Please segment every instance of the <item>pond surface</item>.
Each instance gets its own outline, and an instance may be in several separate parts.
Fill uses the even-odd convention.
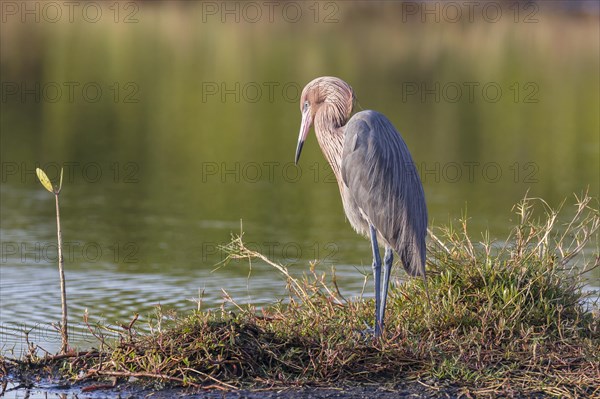
[[[292,164],[300,121],[299,92],[307,82],[322,74],[340,76],[353,86],[358,98],[358,109],[375,109],[387,115],[406,140],[423,179],[431,226],[454,222],[467,212],[474,240],[486,229],[502,240],[516,219],[510,208],[525,195],[544,198],[551,206],[573,203],[573,193],[599,194],[599,26],[597,14],[567,13],[560,9],[536,9],[534,23],[508,7],[494,23],[481,16],[456,22],[441,14],[439,23],[390,3],[374,7],[352,2],[338,3],[295,3],[305,15],[293,23],[288,14],[252,21],[241,11],[239,22],[226,14],[214,14],[201,4],[121,4],[120,15],[106,3],[101,18],[93,23],[79,14],[53,22],[40,10],[41,19],[8,16],[2,28],[1,188],[0,347],[3,353],[22,353],[26,330],[31,341],[54,353],[61,343],[51,323],[60,321],[60,299],[56,257],[56,223],[53,197],[38,183],[34,169],[40,165],[55,182],[61,164],[66,169],[60,203],[72,343],[83,348],[94,342],[81,322],[86,310],[92,322],[126,323],[138,312],[143,325],[159,304],[164,309],[185,312],[198,308],[218,309],[223,302],[223,289],[240,304],[268,305],[285,299],[285,280],[270,265],[236,262],[217,268],[224,258],[218,249],[243,229],[247,245],[286,265],[297,275],[308,271],[310,260],[321,259],[317,270],[329,272],[335,265],[340,290],[348,298],[361,296],[371,264],[370,242],[356,235],[344,217],[337,185],[311,131],[299,167]],[[598,270],[588,276],[589,290],[600,287]],[[371,296],[371,284],[368,280],[364,296]]]

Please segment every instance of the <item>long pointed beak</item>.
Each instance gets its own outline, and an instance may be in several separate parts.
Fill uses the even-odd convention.
[[[305,140],[311,125],[311,121],[310,119],[311,113],[309,108],[303,112],[297,147],[295,157],[295,164],[297,164],[302,150],[303,146]]]

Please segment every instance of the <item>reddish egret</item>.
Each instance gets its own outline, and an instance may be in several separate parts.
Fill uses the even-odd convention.
[[[399,133],[384,115],[370,110],[358,112],[350,118],[353,109],[354,95],[352,88],[345,82],[336,77],[320,77],[307,84],[301,95],[301,107],[302,119],[295,159],[297,163],[310,127],[314,123],[317,140],[337,179],[346,216],[353,228],[360,234],[370,237],[372,243],[375,292],[375,320],[374,333],[377,338],[382,334],[389,281],[393,260],[393,250],[398,254],[407,273],[412,276],[420,276],[425,280],[425,240],[427,232],[427,211],[422,184],[407,147]],[[378,242],[384,246],[383,271]]]

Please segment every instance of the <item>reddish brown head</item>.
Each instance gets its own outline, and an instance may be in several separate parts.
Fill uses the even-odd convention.
[[[298,162],[303,145],[309,130],[313,123],[318,123],[321,127],[335,129],[345,125],[351,115],[354,99],[354,94],[352,88],[347,83],[340,79],[335,77],[320,77],[315,79],[306,85],[302,92],[300,106],[302,118],[295,159],[296,164]]]

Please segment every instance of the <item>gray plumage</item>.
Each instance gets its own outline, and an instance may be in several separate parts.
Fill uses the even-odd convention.
[[[370,223],[377,231],[379,240],[395,250],[399,254],[406,272],[412,276],[425,276],[425,239],[427,231],[427,213],[422,185],[411,156],[405,143],[390,121],[383,115],[374,111],[364,111],[354,115],[346,125],[344,145],[342,155],[341,175],[345,186],[342,197],[346,214],[353,227],[361,234],[368,235]]]
[[[392,249],[398,254],[407,273],[413,276],[420,276],[425,279],[425,240],[427,232],[427,212],[422,184],[407,146],[398,132],[385,116],[375,111],[362,111],[351,117],[354,95],[351,87],[339,78],[321,77],[310,82],[303,90],[301,98],[302,121],[296,154],[297,162],[310,126],[314,123],[317,140],[337,179],[345,212],[350,223],[357,232],[371,238],[373,248],[376,312],[375,335],[379,336],[382,332],[389,280],[393,257]],[[385,251],[383,276],[381,272],[381,260],[377,243],[383,244]]]

